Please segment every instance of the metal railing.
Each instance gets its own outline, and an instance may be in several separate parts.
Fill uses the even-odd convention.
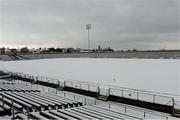
[[[50,83],[58,84],[60,86],[64,87],[66,86],[75,88],[89,91],[96,92],[100,94],[103,94],[107,96],[112,95],[131,99],[144,101],[152,103],[165,105],[172,106],[173,108],[178,105],[175,103],[174,102],[174,95],[163,93],[154,92],[141,90],[127,88],[114,86],[106,85],[102,85],[106,88],[108,88],[109,89],[104,89],[101,84],[86,82],[74,80],[65,80],[65,81],[53,78],[46,77],[40,76],[34,76],[30,74],[26,74],[17,72],[12,72],[6,71],[4,72],[8,73],[12,75],[16,75],[25,78],[27,78],[35,80],[42,81]]]
[[[150,116],[154,116],[154,118],[158,118],[157,117],[161,119],[167,120],[172,117],[171,116],[167,114],[161,114],[160,112],[156,112],[149,110],[143,109],[136,107],[134,107],[132,106],[119,103],[107,102],[103,103],[104,104],[106,104],[107,108],[109,108],[111,110],[117,110],[125,113],[126,114],[131,114],[132,111],[134,111],[138,113],[138,111],[141,115],[141,117],[147,119],[152,117],[148,117]],[[76,94],[63,91],[58,91],[55,89],[54,88],[54,93],[55,93],[62,96],[62,97],[66,97],[67,98],[72,99],[83,102],[85,106],[86,105],[102,105],[101,101],[98,100],[94,98],[88,98],[84,96]],[[40,87],[41,86],[37,87],[39,89]],[[48,89],[47,93],[49,91]],[[118,108],[118,109],[116,108],[117,106]],[[35,86],[37,85],[32,85]]]
[[[108,102],[108,109],[113,110],[113,109],[118,110],[125,113],[126,114],[131,114],[131,112],[135,112],[135,114],[139,114],[137,115],[142,117],[140,118],[148,119],[151,115],[151,117],[153,116],[157,118],[158,117],[162,118],[163,119],[167,120],[172,117],[168,114],[164,114],[159,112],[155,112],[150,110],[143,109],[128,105],[119,103],[116,103]]]
[[[79,81],[72,80],[74,81],[70,80],[72,81],[68,80],[66,80],[64,84],[64,86],[72,87],[75,88],[85,90],[94,92],[98,92],[99,94],[99,84],[92,83]]]
[[[162,119],[167,120],[172,117],[168,114],[164,114],[159,112],[155,112],[151,110],[148,110],[132,106],[124,104],[119,103],[107,102],[103,102],[98,100],[94,98],[88,98],[84,96],[74,94],[67,92],[61,91],[56,94],[58,94],[64,97],[66,97],[76,100],[80,101],[84,103],[84,105],[91,105],[106,106],[105,108],[109,108],[107,109],[112,110],[118,111],[117,110],[120,112],[124,113],[128,115],[129,114],[131,114],[131,111],[140,112],[141,114],[141,118],[145,119],[152,118],[149,116],[154,116],[154,118],[160,117],[158,118]],[[115,108],[118,107],[119,109]],[[138,118],[140,116],[139,114]]]
[[[167,96],[154,93],[150,92],[149,93],[147,92],[136,90],[131,89],[115,88],[109,88],[108,94],[110,95],[114,95],[115,96],[127,98],[131,99],[144,101],[152,103],[166,105],[173,106],[174,102],[174,98],[172,97]]]
[[[110,95],[114,95],[116,96],[128,98],[132,99],[145,101],[148,102],[160,104],[172,106],[174,103],[173,104],[174,99],[173,97],[169,97],[169,95],[155,92],[144,91],[142,90],[132,89],[120,87],[115,86],[103,85],[105,86],[109,88],[110,89],[104,89],[100,87],[101,85],[101,84],[86,82],[79,81],[75,80],[69,80],[63,81],[58,79],[46,77],[40,76],[34,76],[30,74],[26,74],[17,72],[11,72],[5,71],[8,72],[10,74],[18,76],[23,78],[27,78],[35,80],[42,81],[49,83],[57,84],[60,86],[64,87],[66,86],[75,88],[80,89],[86,90],[88,91],[97,92],[100,94],[104,94],[108,96]]]
[[[19,72],[15,72],[3,71],[13,76],[17,76],[23,78],[31,79],[35,81],[36,82],[37,81],[41,81],[54,84],[59,84],[57,85],[63,86],[64,85],[64,81],[60,80],[56,78],[47,77],[41,76],[35,76],[31,74],[26,74]]]

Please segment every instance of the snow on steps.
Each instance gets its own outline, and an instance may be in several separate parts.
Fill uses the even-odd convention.
[[[98,100],[107,101],[108,101],[108,96],[103,95],[99,95],[98,98]]]
[[[180,109],[175,109],[174,112],[175,110],[174,115],[174,116],[179,117],[180,117]]]

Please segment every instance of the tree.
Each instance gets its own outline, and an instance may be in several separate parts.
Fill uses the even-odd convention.
[[[63,49],[59,48],[58,47],[55,51],[59,53],[62,53]]]
[[[54,53],[55,52],[55,48],[51,47],[52,48],[48,48],[49,51]]]

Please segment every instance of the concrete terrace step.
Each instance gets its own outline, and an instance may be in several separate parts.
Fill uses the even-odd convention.
[[[107,101],[108,101],[108,96],[103,95],[99,95],[101,96],[98,96],[98,100]]]
[[[36,84],[37,81],[35,79],[32,83],[32,84]]]
[[[179,117],[180,117],[180,109],[176,109],[175,108],[174,113],[175,111],[174,116]]]
[[[175,109],[175,113],[176,113],[180,114],[180,109]]]

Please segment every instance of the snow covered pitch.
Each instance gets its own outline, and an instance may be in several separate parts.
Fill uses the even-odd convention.
[[[19,72],[36,75],[49,77],[56,78],[64,80],[75,80],[84,81],[103,84],[104,85],[111,85],[143,90],[159,92],[173,94],[180,94],[180,60],[176,59],[123,59],[101,58],[61,58],[57,59],[52,59],[34,60],[18,61],[0,62],[0,69],[2,69],[10,71]]]

